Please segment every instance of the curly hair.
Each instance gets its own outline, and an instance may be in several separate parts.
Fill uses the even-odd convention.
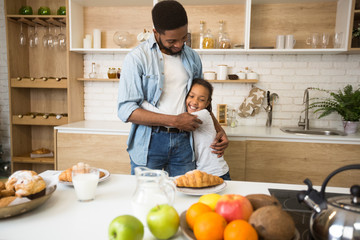
[[[167,30],[173,30],[183,26],[187,24],[188,22],[187,14],[183,6],[178,2],[174,0],[166,0],[158,3],[153,7],[152,12],[152,18],[154,27],[158,33],[163,34]]]
[[[194,78],[192,82],[192,86],[195,86],[193,85],[198,84],[206,88],[207,90],[208,88],[209,94],[208,98],[209,104],[206,109],[210,112],[212,111],[212,106],[211,101],[212,103],[213,86],[207,81],[203,79],[199,78]]]

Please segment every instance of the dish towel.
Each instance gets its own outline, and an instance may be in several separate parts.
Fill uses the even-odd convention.
[[[260,111],[260,108],[265,96],[265,91],[259,88],[255,87],[254,88],[253,87],[249,93],[249,96],[245,98],[243,102],[240,106],[238,115],[241,117],[245,118],[250,116],[254,116],[256,114]]]

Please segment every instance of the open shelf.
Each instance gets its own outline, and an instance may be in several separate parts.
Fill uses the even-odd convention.
[[[68,123],[68,117],[62,117],[59,119],[56,118],[56,116],[48,116],[48,118],[45,118],[41,116],[37,116],[34,118],[30,116],[23,116],[19,117],[19,115],[13,115],[12,118],[12,123],[16,125],[35,125],[54,126],[63,125]]]
[[[12,162],[15,163],[21,163],[25,164],[29,163],[34,164],[54,164],[54,158],[45,157],[43,158],[31,158],[29,152],[28,156],[13,156],[12,158]]]
[[[66,16],[62,15],[7,15],[7,17],[10,21],[22,23],[26,24],[30,26],[34,26],[37,24],[43,26],[50,26],[48,25],[57,26],[65,26],[66,24]]]
[[[208,80],[208,82],[215,83],[256,83],[259,81],[256,79],[243,79],[235,80],[231,80],[227,79],[229,80]]]

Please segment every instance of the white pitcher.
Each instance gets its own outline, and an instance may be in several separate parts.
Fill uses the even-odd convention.
[[[147,215],[151,209],[157,205],[163,204],[167,204],[172,205],[174,201],[176,188],[175,184],[168,178],[168,173],[162,170],[153,170],[146,167],[135,167],[135,173],[137,181],[137,185],[131,201],[132,206],[134,215],[146,226],[146,219]]]

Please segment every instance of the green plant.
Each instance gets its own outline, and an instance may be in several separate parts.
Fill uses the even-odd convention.
[[[359,23],[357,29],[356,26],[353,30],[352,35],[353,38],[360,38],[360,25]]]
[[[329,93],[330,97],[326,98],[314,98],[311,100],[316,100],[309,105],[309,109],[317,108],[313,113],[321,112],[320,118],[324,117],[336,111],[340,115],[341,115],[344,121],[360,121],[360,88],[353,90],[353,87],[350,85],[346,85],[343,90],[339,90],[336,92],[331,92],[327,90],[315,88],[311,88],[313,89]]]

